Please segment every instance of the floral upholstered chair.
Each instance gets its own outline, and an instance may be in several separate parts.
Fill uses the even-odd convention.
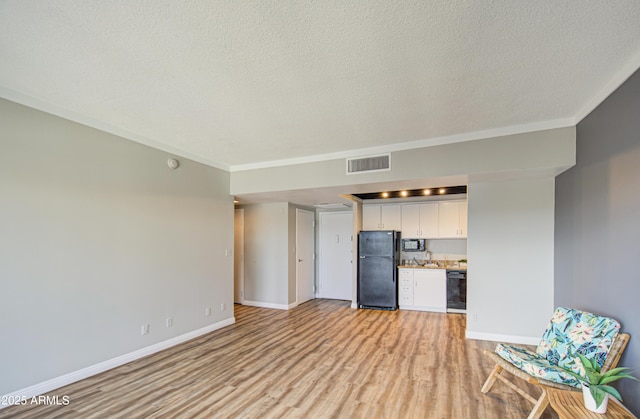
[[[565,370],[584,375],[583,367],[578,357],[578,353],[590,359],[596,359],[604,371],[615,367],[629,339],[629,335],[620,333],[620,324],[615,320],[579,310],[558,307],[549,323],[535,352],[518,346],[499,343],[494,352],[484,352],[497,363],[480,391],[487,394],[497,378],[535,405],[529,416],[531,419],[540,417],[549,402],[543,386],[541,396],[536,399],[501,374],[505,369],[514,376],[535,384],[542,384],[560,389],[579,390],[580,382]]]

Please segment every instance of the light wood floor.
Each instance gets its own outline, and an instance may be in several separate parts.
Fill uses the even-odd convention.
[[[464,339],[465,315],[401,311],[353,310],[348,302],[332,300],[313,300],[289,311],[235,305],[236,324],[142,359],[54,391],[50,395],[69,395],[70,403],[66,406],[15,406],[0,410],[0,418],[113,418],[213,418],[525,418],[532,406],[500,383],[496,383],[490,394],[482,395],[479,390],[493,365],[482,354],[482,349],[493,349],[495,343]],[[543,418],[558,418],[548,408]]]

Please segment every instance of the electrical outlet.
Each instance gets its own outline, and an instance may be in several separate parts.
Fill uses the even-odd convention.
[[[173,326],[173,319],[172,317],[168,317],[167,319],[166,317],[166,327],[169,328]]]
[[[472,315],[472,319],[475,321],[479,320],[478,319],[478,315],[477,313],[473,313]]]
[[[141,327],[141,335],[143,336],[149,334],[150,325],[148,324],[143,324]]]
[[[220,311],[225,311],[226,307],[226,304],[222,303],[220,306]]]
[[[211,309],[210,307],[206,307],[205,310],[205,316],[211,316]]]

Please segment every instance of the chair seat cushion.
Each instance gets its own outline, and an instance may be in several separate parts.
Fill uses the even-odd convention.
[[[562,368],[552,364],[546,359],[541,357],[534,352],[517,346],[498,343],[495,352],[501,357],[523,371],[534,377],[578,388],[580,387],[580,382]]]

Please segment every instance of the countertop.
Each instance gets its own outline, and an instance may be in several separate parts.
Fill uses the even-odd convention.
[[[398,265],[397,268],[402,269],[441,269],[452,270],[461,271],[465,271],[468,269],[465,267],[454,267],[450,266],[445,268],[446,267],[431,266],[409,265]]]

